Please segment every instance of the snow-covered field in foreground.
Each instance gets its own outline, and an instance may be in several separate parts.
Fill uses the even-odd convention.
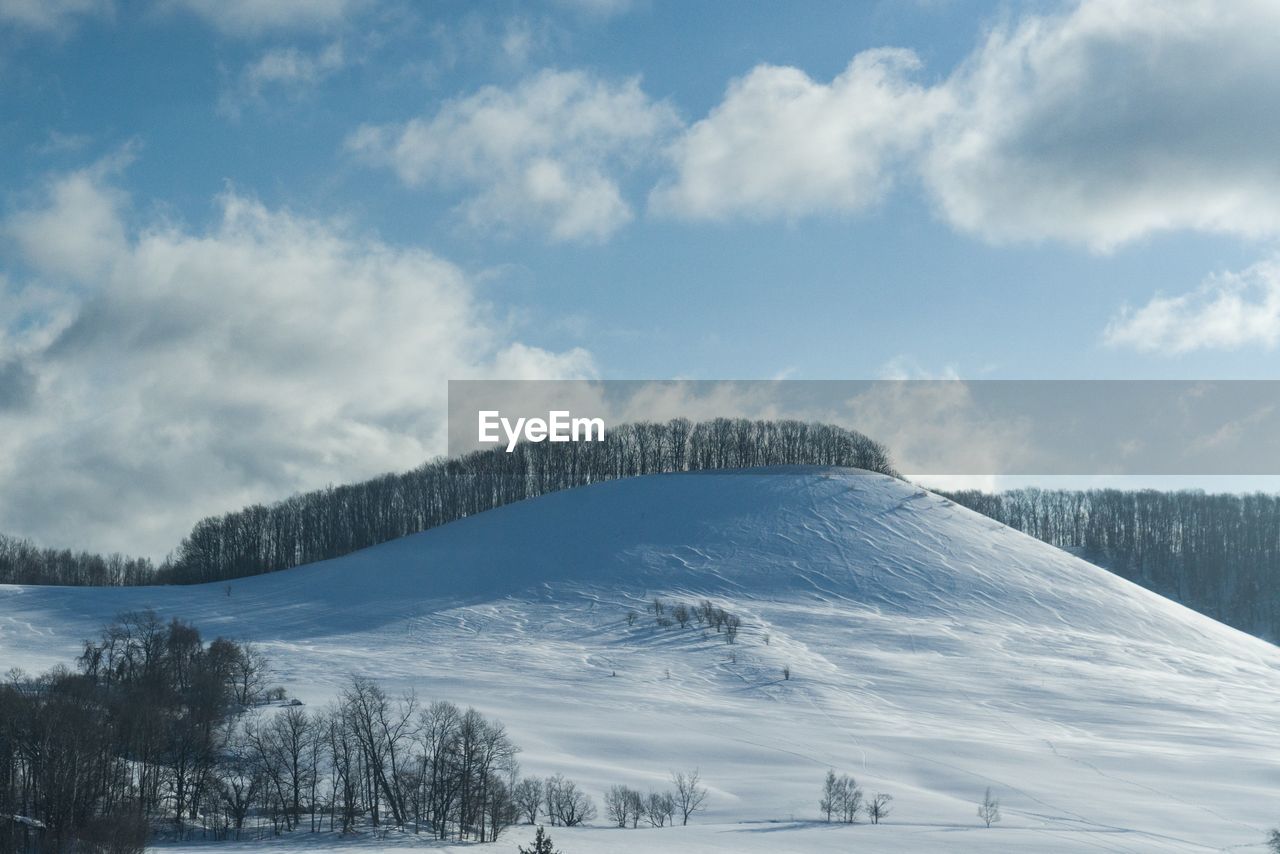
[[[387,688],[474,706],[508,725],[526,773],[566,773],[598,798],[611,783],[662,788],[671,769],[699,767],[712,795],[694,827],[651,830],[555,829],[552,837],[565,854],[600,852],[1113,852],[1262,851],[1267,829],[1280,821],[1280,650],[1187,610],[1090,565],[916,488],[884,477],[837,470],[664,475],[603,484],[527,501],[332,561],[227,584],[180,588],[89,589],[0,586],[0,666],[40,670],[78,654],[80,643],[121,610],[145,607],[193,621],[208,636],[220,634],[261,643],[289,692],[314,705],[333,697],[350,671],[377,677]],[[866,791],[892,793],[894,811],[883,826],[816,825],[818,792],[828,767],[854,775]],[[673,602],[708,597],[745,620],[737,645],[699,629],[657,628],[651,614],[629,627],[625,615],[657,595]],[[401,849],[417,842],[398,837],[377,843],[302,836],[278,845]],[[980,829],[975,806],[989,785],[1002,801],[1004,820],[992,830]],[[513,851],[532,834],[516,827],[492,851]]]

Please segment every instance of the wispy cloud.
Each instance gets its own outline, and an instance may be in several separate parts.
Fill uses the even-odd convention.
[[[246,37],[256,37],[264,34],[298,31],[324,31],[338,28],[372,5],[372,0],[160,0],[161,7],[196,15],[225,34]]]
[[[68,34],[82,19],[113,16],[115,9],[114,0],[4,0],[0,5],[0,24],[6,24],[27,30],[62,36]]]
[[[341,41],[335,41],[317,50],[309,51],[293,46],[271,48],[243,69],[232,86],[223,92],[219,100],[219,111],[230,118],[238,117],[245,104],[260,103],[270,91],[280,91],[295,97],[311,90],[325,80],[345,68],[349,61]]]

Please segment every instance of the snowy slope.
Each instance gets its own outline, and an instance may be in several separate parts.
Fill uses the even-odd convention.
[[[289,691],[312,704],[327,701],[350,671],[369,673],[390,687],[474,705],[508,724],[527,773],[565,772],[598,796],[610,783],[660,787],[671,768],[699,766],[713,794],[698,827],[640,831],[585,829],[555,834],[566,854],[590,852],[710,851],[1262,851],[1266,830],[1280,819],[1280,651],[922,490],[882,476],[840,470],[798,469],[654,476],[591,486],[514,505],[332,561],[231,583],[183,588],[87,589],[0,586],[0,666],[38,670],[76,655],[81,641],[120,610],[145,606],[194,621],[207,635],[221,634],[262,643]],[[855,775],[864,789],[894,794],[894,813],[882,827],[814,826],[820,782],[829,767]],[[649,615],[630,628],[624,616],[657,595],[672,601],[709,597],[746,622],[735,647],[695,629],[658,628]],[[975,805],[988,785],[1001,797],[1005,819],[995,830],[979,829]],[[511,850],[529,835],[519,829],[498,847]]]

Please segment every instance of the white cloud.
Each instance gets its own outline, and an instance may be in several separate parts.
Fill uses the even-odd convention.
[[[417,464],[444,449],[445,379],[494,376],[579,377],[594,373],[585,351],[552,352],[524,344],[479,301],[465,272],[428,252],[393,246],[342,227],[266,207],[234,192],[220,198],[218,221],[205,230],[166,224],[138,230],[127,225],[126,200],[98,169],[58,178],[41,204],[7,222],[9,237],[42,279],[8,284],[0,309],[0,478],[8,487],[0,497],[0,531],[33,536],[49,544],[163,553],[202,515]],[[49,285],[74,277],[77,289]]]
[[[275,84],[288,85],[311,85],[344,66],[344,55],[341,43],[336,42],[315,53],[306,53],[294,47],[272,49],[263,54],[258,60],[248,66],[245,71],[245,79],[251,91],[256,95],[266,86]]]
[[[546,229],[555,240],[599,240],[608,236],[634,217],[615,175],[634,167],[678,121],[670,106],[650,100],[635,78],[619,83],[604,82],[581,72],[542,71],[509,89],[488,86],[472,95],[446,103],[436,114],[395,125],[363,126],[348,139],[347,147],[372,163],[388,166],[408,185],[461,190],[467,195],[460,208],[470,223],[479,227],[533,226]]]
[[[878,201],[890,185],[893,166],[922,141],[946,100],[945,93],[920,87],[908,80],[920,62],[911,51],[882,49],[860,52],[843,73],[827,84],[815,82],[797,68],[762,65],[731,84],[723,100],[706,118],[694,124],[670,150],[677,174],[652,194],[654,209],[683,217],[717,219],[737,215],[753,217],[792,217],[827,211],[858,211]]]
[[[957,106],[934,137],[923,172],[944,216],[957,227],[996,242],[1050,238],[1082,244],[1103,251],[1154,232],[1182,229],[1256,236],[1280,234],[1280,74],[1274,35],[1280,28],[1280,5],[1266,0],[1167,3],[1162,0],[1086,0],[1062,15],[1026,17],[1014,26],[995,30],[948,83]]]
[[[1108,326],[1104,336],[1107,343],[1148,352],[1175,354],[1208,349],[1238,349],[1249,345],[1273,349],[1280,340],[1280,262],[1272,260],[1256,264],[1240,273],[1227,272],[1212,276],[1194,291],[1178,296],[1157,295],[1139,309],[1124,309]]]
[[[114,14],[114,3],[110,0],[0,0],[0,23],[7,23],[27,29],[56,34],[65,34],[80,18],[97,16],[104,17]]]
[[[123,163],[104,163],[88,169],[74,172],[50,183],[46,190],[48,197],[46,205],[17,212],[6,221],[4,230],[20,244],[29,261],[42,270],[64,277],[83,281],[105,274],[117,257],[125,235],[120,209],[125,200],[124,195],[105,182]]]
[[[1083,0],[1058,14],[1026,15],[992,30],[948,78],[928,87],[911,81],[918,62],[909,51],[881,49],[862,53],[830,84],[815,82],[798,69],[761,65],[730,86],[722,102],[689,129],[672,149],[676,173],[653,193],[654,210],[697,218],[782,218],[861,210],[879,199],[897,176],[916,175],[947,223],[990,242],[1058,240],[1104,251],[1156,232],[1190,230],[1256,238],[1280,235],[1280,55],[1273,35],[1280,30],[1280,5],[1268,0],[1204,0],[1171,4],[1161,0]]]
[[[368,0],[162,0],[163,4],[173,9],[185,10],[198,16],[225,33],[242,36],[257,36],[265,33],[295,30],[326,30],[342,24],[352,15],[369,4]]]
[[[306,51],[293,46],[272,48],[244,68],[240,74],[235,86],[223,92],[219,100],[219,111],[225,116],[237,118],[244,103],[262,101],[268,90],[281,90],[290,95],[297,96],[309,90],[345,67],[347,59],[342,43],[335,41],[316,51]]]

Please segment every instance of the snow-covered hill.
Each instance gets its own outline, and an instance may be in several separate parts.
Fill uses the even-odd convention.
[[[699,766],[712,796],[696,827],[644,831],[582,829],[554,834],[565,853],[684,851],[1262,851],[1266,830],[1280,820],[1280,650],[1183,608],[1064,553],[900,481],[846,470],[797,469],[655,476],[601,484],[523,502],[332,561],[231,583],[179,588],[89,589],[0,586],[0,666],[39,670],[74,657],[83,639],[121,610],[145,607],[193,621],[204,632],[260,642],[274,661],[278,682],[310,704],[329,700],[352,670],[371,675],[390,687],[475,706],[507,723],[527,773],[565,772],[597,796],[614,782],[645,789],[663,785],[670,769]],[[866,790],[892,793],[894,812],[881,827],[815,826],[820,785],[828,768],[854,775]],[[645,606],[655,595],[672,602],[710,598],[745,621],[736,645],[696,628],[658,627]],[[988,786],[1002,799],[1004,822],[981,830],[975,808]],[[529,835],[518,828],[497,847],[509,851]]]

